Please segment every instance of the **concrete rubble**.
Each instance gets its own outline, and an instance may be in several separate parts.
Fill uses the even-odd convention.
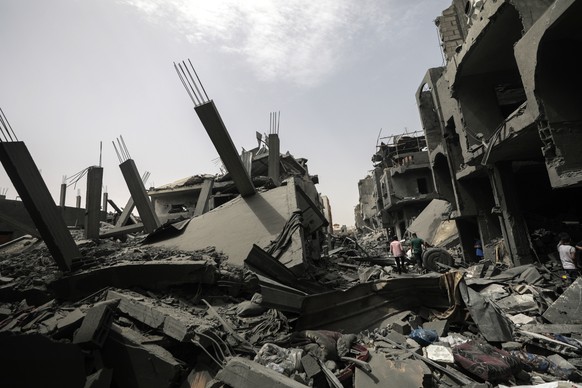
[[[67,274],[60,272],[41,241],[31,238],[28,245],[2,247],[2,294],[0,330],[1,348],[35,346],[33,353],[21,350],[19,356],[4,350],[1,362],[11,366],[1,377],[12,386],[29,386],[49,368],[69,371],[49,386],[158,387],[185,387],[310,386],[319,387],[418,386],[422,387],[520,385],[565,381],[582,383],[582,323],[577,315],[582,278],[569,285],[561,279],[553,258],[547,257],[542,264],[508,268],[500,263],[490,264],[498,269],[493,277],[457,263],[438,272],[418,273],[411,264],[407,273],[396,275],[391,259],[385,252],[382,232],[354,236],[361,248],[346,244],[312,263],[310,271],[299,277],[289,270],[279,277],[278,271],[255,273],[248,267],[232,264],[227,256],[213,248],[187,252],[162,248],[145,243],[146,235],[136,235],[128,241],[113,240],[87,241],[80,232],[76,241],[89,265]],[[54,287],[67,279],[78,277],[86,279],[107,269],[111,283],[86,286],[81,282],[68,282],[69,288]],[[156,282],[147,273],[125,272],[128,265],[146,265],[154,262],[163,276]],[[288,289],[296,298],[289,308],[286,300],[275,300],[271,288]],[[381,265],[359,258],[362,252],[385,262]],[[172,267],[190,268],[190,262],[198,265],[186,276]],[[54,363],[56,352],[64,363]]]
[[[317,191],[318,176],[309,174],[307,160],[280,153],[276,115],[272,113],[268,144],[257,133],[258,146],[239,155],[213,101],[201,95],[194,79],[185,78],[186,61],[175,68],[195,105],[196,112],[227,168],[219,175],[196,175],[146,191],[133,159],[119,160],[132,196],[123,210],[107,199],[117,213],[100,211],[101,174],[91,184],[97,189],[88,191],[93,209],[55,207],[23,142],[0,142],[0,159],[17,183],[23,203],[0,198],[0,366],[0,386],[180,388],[310,387],[498,387],[513,386],[582,387],[582,318],[580,314],[582,279],[568,279],[556,253],[557,236],[566,227],[573,237],[582,236],[578,196],[580,177],[579,154],[562,152],[571,146],[564,136],[580,128],[579,111],[552,102],[562,95],[547,82],[535,89],[550,55],[532,56],[526,48],[564,39],[580,12],[580,1],[539,1],[455,2],[437,19],[448,65],[428,72],[417,95],[424,131],[384,138],[373,157],[374,173],[359,182],[360,202],[356,208],[356,231],[334,234],[329,200]],[[579,221],[561,213],[552,218],[542,209],[550,200],[570,201]],[[539,202],[518,185],[539,171],[545,174]],[[501,35],[509,37],[498,53],[504,66],[490,75],[483,59],[490,56]],[[401,274],[387,246],[394,235],[407,252]],[[411,233],[417,233],[426,243],[421,265],[412,261]],[[495,85],[497,95],[481,93],[483,78]],[[464,123],[478,124],[483,133],[472,134]],[[16,161],[26,151],[26,171]],[[515,89],[520,77],[529,82]],[[532,69],[536,58],[545,65]],[[579,101],[574,93],[562,97]],[[130,215],[135,205],[140,217]]]

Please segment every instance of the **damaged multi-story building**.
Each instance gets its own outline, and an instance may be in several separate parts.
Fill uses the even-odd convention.
[[[582,143],[580,79],[574,57],[581,42],[579,23],[582,13],[582,3],[570,0],[504,1],[454,0],[436,21],[440,32],[446,65],[428,70],[416,94],[421,119],[427,142],[429,162],[436,192],[452,204],[451,218],[455,220],[465,258],[475,258],[474,242],[478,239],[486,245],[502,239],[514,265],[531,262],[534,254],[530,234],[541,228],[557,233],[567,231],[575,238],[581,237],[578,226],[582,212],[580,199],[582,178],[582,155],[578,150]],[[494,252],[485,250],[485,257],[494,258]]]
[[[356,211],[356,226],[375,228],[384,227],[390,236],[395,235],[402,239],[408,226],[418,216],[431,200],[437,197],[432,177],[424,134],[418,133],[409,133],[384,138],[371,160],[375,163],[373,172],[367,177],[358,183],[360,198]]]

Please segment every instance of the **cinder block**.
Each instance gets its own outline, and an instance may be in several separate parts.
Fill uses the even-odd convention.
[[[110,305],[104,303],[96,306],[88,310],[86,315],[80,327],[75,334],[73,339],[73,343],[82,345],[88,348],[101,348],[109,332],[113,318],[113,312],[109,306]]]
[[[392,329],[397,332],[403,335],[407,335],[410,334],[411,330],[411,326],[408,322],[400,321],[396,321],[392,323]]]

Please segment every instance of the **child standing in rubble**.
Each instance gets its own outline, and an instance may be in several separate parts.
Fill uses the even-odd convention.
[[[559,256],[564,270],[567,274],[569,281],[572,282],[578,277],[578,271],[576,267],[575,253],[576,251],[575,247],[571,245],[571,240],[569,235],[564,233],[565,234],[560,235],[560,241],[557,248],[558,248]]]

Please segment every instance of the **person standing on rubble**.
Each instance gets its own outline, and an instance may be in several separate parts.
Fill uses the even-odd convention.
[[[396,263],[397,269],[398,274],[401,274],[403,269],[403,262],[404,250],[400,241],[399,241],[397,236],[393,236],[392,240],[389,246],[390,252],[394,257]]]
[[[412,237],[410,241],[411,246],[412,254],[415,260],[417,266],[420,271],[423,266],[422,258],[424,250],[429,246],[424,240],[418,237],[416,233],[412,233]]]
[[[576,267],[576,262],[575,258],[576,248],[571,245],[571,240],[569,235],[565,233],[560,235],[560,241],[557,248],[558,248],[559,256],[564,270],[567,274],[569,281],[572,282],[578,277],[578,271]]]

